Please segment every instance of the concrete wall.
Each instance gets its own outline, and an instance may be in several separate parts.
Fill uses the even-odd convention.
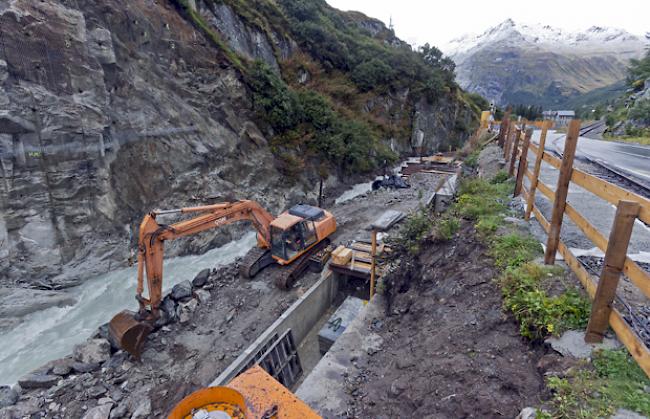
[[[354,365],[353,360],[367,353],[370,349],[377,350],[381,347],[382,338],[368,327],[374,318],[383,318],[384,300],[382,295],[376,294],[367,305],[338,338],[330,349],[306,378],[296,391],[297,396],[324,417],[341,417],[342,413],[346,411],[348,396],[344,382],[346,374],[351,376],[357,369]]]
[[[266,330],[227,368],[212,382],[210,386],[217,386],[224,385],[234,378],[241,368],[252,359],[256,352],[275,334],[280,335],[291,328],[296,345],[299,346],[309,332],[332,304],[338,290],[338,281],[329,269],[324,269],[321,278],[301,297],[288,309]]]

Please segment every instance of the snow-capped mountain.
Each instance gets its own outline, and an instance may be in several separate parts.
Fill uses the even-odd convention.
[[[469,34],[453,40],[441,49],[457,63],[457,80],[463,88],[480,93],[500,104],[526,102],[549,106],[562,104],[569,98],[613,84],[625,78],[627,65],[630,59],[641,57],[648,40],[621,29],[594,26],[582,32],[569,32],[546,25],[533,25],[519,24],[509,19],[477,36]]]

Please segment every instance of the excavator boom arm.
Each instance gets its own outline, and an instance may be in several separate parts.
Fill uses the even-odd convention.
[[[153,317],[158,318],[158,310],[162,297],[162,289],[164,241],[192,235],[204,231],[241,221],[251,221],[257,231],[258,246],[262,248],[270,248],[271,244],[270,224],[274,217],[256,202],[245,200],[235,202],[174,210],[155,211],[145,216],[140,226],[139,241],[137,298],[140,304],[141,312],[150,306]],[[169,225],[159,224],[155,216],[174,213],[202,213],[196,217]],[[142,295],[144,289],[144,271],[146,271],[147,283],[150,298],[146,299]]]

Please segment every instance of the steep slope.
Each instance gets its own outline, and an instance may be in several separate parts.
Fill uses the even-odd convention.
[[[0,286],[21,285],[48,287],[70,286],[95,274],[125,265],[141,215],[156,207],[176,207],[234,198],[256,199],[275,212],[299,201],[315,202],[319,175],[325,177],[329,188],[335,188],[418,146],[428,152],[462,140],[477,116],[451,79],[440,79],[434,89],[427,86],[442,72],[428,66],[379,22],[358,14],[345,14],[328,7],[324,1],[286,1],[280,7],[270,0],[195,1],[175,0],[126,2],[78,0],[74,2],[13,0],[0,3],[0,266]],[[377,75],[375,63],[365,56],[334,63],[336,49],[327,57],[319,56],[318,44],[349,51],[355,45],[409,64],[409,79],[395,73],[390,80],[380,77],[361,87],[367,77],[361,70]],[[171,254],[201,251],[227,239],[234,230],[223,230],[169,246]]]
[[[580,33],[570,33],[548,26],[518,24],[509,19],[479,35],[467,35],[453,41],[442,49],[457,63],[457,79],[461,87],[481,94],[501,105],[517,103],[525,103],[552,107],[565,105],[569,100],[596,89],[615,84],[625,78],[629,59],[640,57],[646,44],[644,40],[623,30],[610,28],[594,27]]]

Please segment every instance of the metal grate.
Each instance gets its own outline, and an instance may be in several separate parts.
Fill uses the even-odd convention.
[[[292,334],[291,329],[288,329],[266,352],[260,360],[259,365],[279,382],[289,389],[296,383],[301,376],[303,372],[295,343]]]
[[[275,333],[237,373],[235,376],[257,364],[275,379],[289,389],[296,383],[301,376],[303,371],[291,329],[287,329],[279,338]]]

